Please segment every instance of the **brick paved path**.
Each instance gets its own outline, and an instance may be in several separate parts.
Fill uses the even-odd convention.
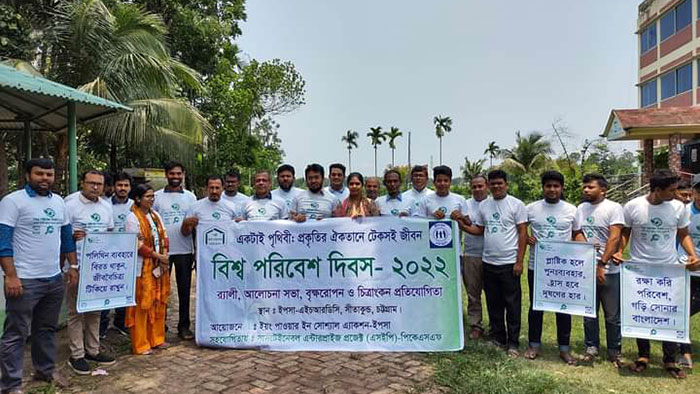
[[[425,363],[425,355],[413,353],[288,352],[267,352],[247,350],[227,350],[200,348],[190,341],[179,341],[171,330],[168,336],[171,347],[148,356],[134,356],[130,354],[128,340],[112,330],[102,344],[118,356],[117,364],[105,368],[109,376],[77,376],[66,367],[67,351],[66,333],[63,329],[60,335],[60,370],[71,382],[70,387],[62,392],[73,393],[246,393],[318,393],[322,394],[339,393],[440,393],[446,391],[431,382],[432,367]],[[176,328],[177,298],[174,280],[168,326]]]

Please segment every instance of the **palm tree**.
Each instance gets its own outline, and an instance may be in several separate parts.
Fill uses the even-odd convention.
[[[493,159],[499,155],[501,150],[499,146],[497,145],[495,141],[491,141],[488,145],[484,152],[484,154],[489,156],[490,163],[490,167],[493,167]]]
[[[553,153],[550,142],[545,139],[544,135],[538,132],[533,132],[523,137],[519,131],[516,134],[516,145],[511,149],[506,149],[501,152],[504,159],[502,165],[507,168],[510,168],[516,172],[525,173],[542,165],[549,159],[549,155]]]
[[[485,164],[485,159],[480,159],[472,162],[465,155],[465,165],[461,166],[462,176],[467,183],[471,181],[471,179],[478,175],[483,173],[484,168],[483,167],[484,162]]]
[[[435,127],[436,136],[438,137],[440,146],[440,150],[439,159],[440,165],[442,165],[442,137],[447,133],[452,131],[452,119],[447,116],[435,116],[433,120]]]
[[[375,127],[370,127],[371,132],[367,133],[367,136],[371,138],[371,143],[374,148],[374,159],[375,177],[377,177],[377,147],[387,138],[386,133],[382,132],[382,126]]]
[[[341,141],[347,144],[348,154],[348,168],[351,172],[351,150],[358,147],[357,140],[359,138],[359,134],[356,132],[351,130],[347,130],[345,135],[341,137]]]
[[[115,146],[127,146],[129,151],[156,154],[170,153],[182,158],[195,158],[195,151],[213,128],[196,109],[178,94],[183,88],[196,90],[201,89],[200,77],[196,72],[171,56],[167,44],[167,29],[161,17],[133,4],[118,4],[110,10],[101,0],[65,2],[59,6],[54,17],[56,42],[50,53],[49,74],[57,80],[98,96],[118,101],[132,108],[134,112],[125,112],[91,124],[90,137],[97,141]]]
[[[392,152],[392,166],[393,168],[395,164],[394,161],[394,153],[396,148],[395,141],[397,138],[403,135],[401,131],[399,131],[399,128],[395,127],[391,127],[389,132],[385,134],[388,139],[388,142]]]

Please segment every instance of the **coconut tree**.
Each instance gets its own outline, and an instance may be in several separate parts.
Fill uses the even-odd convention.
[[[345,135],[341,137],[341,141],[347,145],[348,153],[348,168],[351,172],[351,150],[354,148],[358,148],[357,139],[359,138],[359,134],[356,132],[351,130],[347,130]]]
[[[381,125],[376,127],[371,127],[370,129],[371,131],[367,133],[367,136],[370,137],[371,143],[374,148],[374,159],[375,177],[377,177],[377,148],[382,142],[386,140],[386,133],[383,132]]]
[[[495,141],[491,141],[488,145],[484,152],[485,155],[488,155],[490,162],[490,167],[493,167],[493,159],[499,155],[501,150],[499,146],[497,145]]]
[[[452,131],[452,119],[448,116],[435,116],[433,120],[435,127],[435,133],[439,140],[439,145],[440,149],[439,154],[439,160],[441,166],[442,164],[442,139],[445,134]]]
[[[172,154],[182,158],[194,160],[195,152],[212,128],[194,107],[178,95],[182,88],[201,89],[200,78],[196,72],[171,56],[167,44],[167,29],[161,17],[133,4],[118,4],[110,9],[100,0],[63,2],[56,10],[53,20],[56,40],[49,54],[48,75],[59,81],[96,95],[121,102],[132,108],[134,112],[124,112],[90,125],[90,138],[104,144],[127,147],[128,151],[146,154]]]
[[[526,173],[533,169],[537,168],[543,164],[549,159],[549,155],[553,153],[550,142],[539,132],[533,132],[523,137],[519,130],[516,134],[516,145],[511,149],[506,149],[502,151],[503,161],[503,166],[511,169],[516,172],[522,173]]]
[[[470,161],[466,155],[464,159],[465,163],[462,167],[461,165],[462,176],[465,182],[470,182],[472,178],[478,175],[483,173],[484,168],[483,167],[484,162],[485,164],[485,159],[481,159],[474,161]]]
[[[399,128],[395,127],[391,127],[389,132],[385,134],[388,139],[388,143],[391,149],[392,155],[392,166],[393,168],[395,164],[394,161],[394,155],[396,147],[395,142],[395,140],[399,137],[403,135]]]

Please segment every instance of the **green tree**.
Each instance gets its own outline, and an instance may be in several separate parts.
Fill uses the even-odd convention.
[[[495,141],[491,141],[488,145],[483,154],[488,155],[490,162],[490,163],[489,167],[493,167],[493,159],[499,156],[499,155],[501,151],[500,147],[497,145]]]
[[[345,135],[341,137],[341,141],[346,144],[348,151],[348,169],[350,172],[352,168],[351,165],[351,153],[352,149],[358,147],[357,140],[359,138],[359,134],[356,132],[351,130],[347,130]]]
[[[435,133],[439,140],[439,162],[442,166],[442,139],[445,134],[452,131],[452,126],[453,120],[448,116],[435,116],[433,120],[435,127]]]
[[[395,148],[396,150],[395,140],[403,135],[399,128],[395,127],[391,127],[389,132],[386,133],[386,138],[388,138],[388,143],[391,149],[392,154],[392,158],[391,165],[393,168],[395,164],[394,158]]]
[[[471,180],[473,178],[478,175],[482,174],[484,170],[483,166],[485,162],[485,159],[481,159],[473,161],[471,161],[465,156],[465,161],[464,165],[460,167],[463,179],[464,182],[468,184]]]
[[[370,137],[371,143],[374,148],[374,166],[375,170],[374,172],[375,178],[377,175],[377,148],[382,142],[386,140],[386,133],[383,132],[381,125],[376,127],[371,127],[370,129],[371,131],[367,133],[367,136]]]
[[[540,167],[549,160],[549,155],[553,153],[550,142],[539,132],[533,132],[523,137],[519,130],[516,134],[516,143],[514,147],[510,149],[506,149],[502,151],[503,162],[501,166],[516,173],[528,173]]]

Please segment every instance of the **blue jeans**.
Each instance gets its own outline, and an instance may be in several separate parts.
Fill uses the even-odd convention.
[[[56,334],[64,291],[63,281],[60,274],[54,277],[43,279],[22,279],[23,295],[6,299],[6,317],[3,334],[0,340],[0,368],[2,375],[0,379],[0,388],[3,392],[15,390],[21,387],[24,357],[24,347],[31,330],[31,356],[35,371],[44,376],[51,376],[55,368],[57,353],[57,345]]]
[[[602,307],[605,318],[606,342],[608,355],[615,355],[621,352],[622,337],[621,332],[620,309],[620,273],[606,274],[604,284],[596,283],[596,292],[597,296],[596,307],[596,312]],[[585,346],[600,349],[599,326],[598,317],[594,318],[583,317]]]

